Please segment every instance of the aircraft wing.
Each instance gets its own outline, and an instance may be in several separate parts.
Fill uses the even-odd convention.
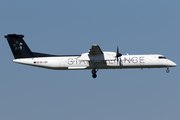
[[[89,55],[102,55],[103,53],[100,47],[98,46],[100,45],[92,45],[91,49],[89,51]]]
[[[115,57],[111,55],[111,56],[106,54],[106,53],[103,52],[99,46],[100,45],[92,45],[92,46],[88,53],[83,53],[79,58],[78,56],[78,60],[87,61],[101,62],[103,60],[115,60]]]

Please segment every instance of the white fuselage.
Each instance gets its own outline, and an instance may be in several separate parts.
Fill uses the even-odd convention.
[[[166,72],[169,73],[169,67],[175,67],[176,65],[175,63],[161,55],[155,54],[157,55],[122,55],[119,51],[119,47],[117,47],[117,52],[103,52],[100,47],[99,45],[92,45],[88,52],[89,53],[84,53],[80,55],[76,55],[70,56],[71,55],[62,56],[40,53],[31,51],[23,39],[24,35],[10,34],[4,36],[7,40],[11,49],[12,52],[15,59],[13,61],[17,63],[33,66],[57,70],[76,70],[91,69],[92,77],[95,78],[97,77],[97,73],[98,69],[115,69],[136,68],[158,68],[165,67],[167,68]]]
[[[123,55],[117,59],[114,56],[117,54],[114,52],[102,52],[104,53],[103,56],[96,56],[96,59],[90,58],[86,52],[84,55],[90,59],[85,60],[87,59],[81,60],[80,57],[82,56],[62,56],[48,57],[44,57],[26,58],[14,59],[13,61],[17,63],[29,65],[34,66],[51,69],[62,70],[70,70],[89,69],[93,69],[95,66],[97,70],[98,69],[115,69],[134,68],[152,68],[171,67],[175,67],[176,65],[175,63],[168,59],[167,59],[161,55],[156,54],[154,55]],[[109,59],[112,58],[114,59]]]

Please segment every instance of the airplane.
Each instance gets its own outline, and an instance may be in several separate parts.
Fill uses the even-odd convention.
[[[96,74],[99,69],[126,69],[137,68],[141,69],[146,68],[167,68],[166,72],[168,73],[170,72],[169,67],[175,67],[176,63],[159,54],[139,55],[123,55],[119,53],[119,49],[117,46],[117,52],[103,52],[99,46],[100,45],[92,45],[92,46],[88,53],[84,53],[80,55],[54,55],[35,52],[32,52],[27,45],[23,39],[24,35],[13,34],[9,34],[4,36],[7,40],[14,56],[13,62],[33,66],[50,69],[59,70],[78,70],[91,69],[92,77],[95,78],[97,77],[97,74]]]

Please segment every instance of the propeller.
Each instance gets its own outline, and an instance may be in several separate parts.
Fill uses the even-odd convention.
[[[116,54],[117,64],[119,60],[118,57],[121,57],[122,55],[123,54],[119,53],[119,47],[117,45],[117,50]]]

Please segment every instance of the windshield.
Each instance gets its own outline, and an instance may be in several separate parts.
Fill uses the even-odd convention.
[[[167,59],[167,58],[163,56],[159,56],[159,59]]]

